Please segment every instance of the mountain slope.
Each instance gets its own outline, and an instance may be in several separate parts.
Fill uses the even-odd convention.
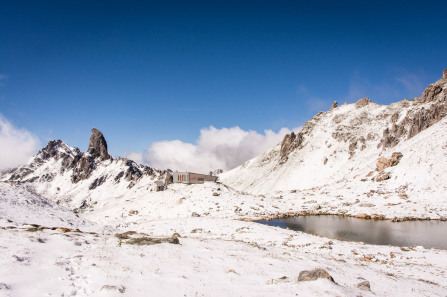
[[[272,194],[276,192],[285,192],[318,188],[329,192],[335,187],[358,188],[362,191],[369,190],[395,191],[400,188],[405,188],[407,194],[425,194],[445,196],[446,185],[445,174],[447,167],[447,135],[446,130],[447,96],[447,79],[444,78],[427,87],[422,96],[411,100],[405,100],[385,106],[375,104],[365,97],[354,104],[344,104],[339,107],[333,107],[329,112],[321,112],[311,119],[297,135],[293,134],[286,135],[282,143],[263,154],[230,171],[221,174],[219,178],[222,182],[239,190],[257,194]],[[397,164],[389,164],[394,151]],[[376,165],[381,157],[385,164]]]
[[[153,191],[155,180],[165,180],[169,173],[165,171],[157,170],[143,165],[139,165],[131,160],[120,158],[114,159],[107,153],[107,145],[101,132],[93,128],[88,151],[84,153],[77,148],[71,147],[60,140],[52,141],[26,164],[3,176],[2,180],[18,184],[25,184],[36,192],[71,209],[83,210],[96,204],[104,202],[108,199],[131,194],[138,191]]]

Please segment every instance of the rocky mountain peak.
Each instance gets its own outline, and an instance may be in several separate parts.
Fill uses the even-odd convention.
[[[104,160],[110,159],[112,157],[108,154],[107,143],[102,133],[98,129],[94,128],[90,131],[92,132],[89,143],[88,152],[89,153],[95,158],[100,157]]]

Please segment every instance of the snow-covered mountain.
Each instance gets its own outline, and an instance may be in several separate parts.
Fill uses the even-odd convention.
[[[53,200],[71,209],[82,210],[107,199],[119,197],[125,195],[130,195],[134,192],[150,191],[154,189],[154,180],[165,180],[169,171],[163,171],[137,164],[133,161],[123,158],[114,159],[108,154],[106,141],[102,133],[94,127],[90,140],[88,151],[83,153],[77,148],[71,147],[60,140],[53,140],[25,165],[11,171],[3,176],[2,180],[13,183],[25,185],[37,193]]]
[[[384,106],[362,99],[355,104],[338,106],[311,119],[299,133],[287,135],[277,147],[231,171],[219,174],[224,183],[172,184],[164,191],[152,191],[156,180],[169,180],[170,172],[150,168],[126,159],[115,159],[108,154],[106,142],[101,132],[93,128],[88,151],[84,153],[58,140],[52,141],[25,165],[2,175],[0,180],[0,267],[0,296],[147,296],[149,291],[153,296],[273,296],[296,296],[298,291],[301,296],[380,296],[393,295],[445,296],[447,282],[444,274],[447,261],[447,251],[418,247],[398,247],[337,240],[251,222],[255,220],[297,215],[328,214],[392,220],[423,219],[447,220],[447,201],[445,175],[447,167],[447,71],[444,79],[430,85],[421,97]],[[302,273],[316,272],[322,269],[330,278],[300,281]],[[236,189],[254,193],[265,193],[257,195],[244,193]]]
[[[335,103],[329,111],[319,113],[306,123],[299,133],[286,135],[283,141],[272,149],[232,170],[222,174],[218,177],[222,182],[236,189],[256,194],[273,194],[277,192],[285,193],[313,189],[330,192],[337,188],[356,189],[361,193],[370,191],[383,193],[400,191],[406,195],[414,195],[428,198],[441,196],[446,198],[447,183],[445,177],[447,170],[447,74],[444,70],[444,77],[426,88],[421,97],[405,100],[388,105],[381,105],[371,102],[368,98],[364,98],[353,104],[344,104],[339,106]]]

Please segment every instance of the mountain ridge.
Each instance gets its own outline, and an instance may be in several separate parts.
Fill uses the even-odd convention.
[[[254,194],[269,194],[308,189],[316,187],[325,188],[330,191],[327,185],[343,184],[347,187],[374,188],[380,186],[391,189],[387,184],[391,178],[400,180],[401,184],[417,184],[417,181],[407,180],[391,174],[401,165],[377,171],[376,163],[380,157],[390,158],[393,152],[403,152],[402,162],[406,164],[408,170],[413,170],[408,158],[412,153],[408,143],[418,143],[420,151],[429,150],[436,150],[441,162],[427,159],[431,166],[440,167],[438,172],[425,172],[425,174],[439,176],[445,168],[446,153],[442,146],[433,148],[431,144],[439,137],[443,141],[447,141],[440,125],[444,125],[447,112],[447,78],[443,78],[428,86],[421,96],[411,100],[406,99],[387,105],[379,105],[366,98],[361,99],[355,103],[332,107],[329,111],[319,113],[309,120],[299,132],[286,135],[283,141],[272,149],[232,170],[222,173],[219,177],[222,182],[239,190]],[[439,191],[445,188],[446,183],[439,179]],[[432,129],[439,130],[434,133],[422,133]],[[364,181],[360,184],[355,183],[355,179]]]

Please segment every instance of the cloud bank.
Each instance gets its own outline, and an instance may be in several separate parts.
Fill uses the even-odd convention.
[[[150,166],[155,168],[206,173],[212,170],[219,169],[227,170],[236,167],[246,161],[261,154],[282,141],[284,135],[292,131],[287,128],[283,128],[277,133],[271,130],[265,130],[263,134],[253,131],[247,131],[237,127],[218,129],[212,126],[201,129],[199,137],[195,144],[187,143],[177,140],[153,142],[147,149],[145,153],[140,153],[128,152],[125,156],[136,161],[142,160]],[[292,129],[296,131],[300,129]]]
[[[13,126],[9,121],[0,114],[0,170],[3,170],[16,167],[17,166],[26,163],[30,157],[37,152],[40,146],[40,143],[37,137],[25,129],[21,129]]]

